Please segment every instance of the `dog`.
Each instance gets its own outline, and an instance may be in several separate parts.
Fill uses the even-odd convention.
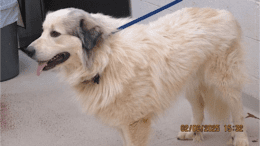
[[[83,111],[100,119],[106,124],[115,128],[120,132],[125,146],[143,146],[148,145],[151,122],[156,119],[175,102],[184,90],[187,99],[191,105],[193,116],[191,120],[191,125],[202,125],[204,117],[204,109],[214,118],[221,121],[231,116],[234,125],[243,125],[243,132],[233,132],[233,146],[248,146],[249,144],[246,132],[241,99],[241,91],[247,79],[244,67],[244,51],[241,38],[242,34],[240,25],[229,11],[206,8],[184,8],[160,18],[156,21],[145,24],[136,24],[116,33],[112,33],[120,26],[132,20],[131,18],[114,18],[100,13],[94,14],[75,8],[67,8],[48,13],[44,22],[42,35],[25,49],[27,55],[39,63],[37,71],[39,76],[41,71],[56,70],[61,75],[63,80],[67,81],[77,94],[77,98],[81,104]],[[180,131],[177,139],[192,139],[196,141],[202,140],[202,132],[192,130],[187,132]]]

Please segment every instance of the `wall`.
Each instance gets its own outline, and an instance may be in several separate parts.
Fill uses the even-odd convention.
[[[259,65],[260,47],[259,49],[260,43],[260,39],[259,35],[260,31],[259,18],[259,14],[260,0],[228,0],[230,1],[222,0],[199,0],[201,1],[193,0],[185,0],[159,13],[139,23],[147,23],[153,21],[166,14],[171,13],[182,8],[187,7],[209,7],[219,9],[225,9],[233,13],[239,22],[242,28],[244,38],[243,38],[246,44],[247,53],[246,58],[246,65],[248,74],[251,82],[247,84],[244,88],[243,92],[252,97],[259,99],[259,71],[260,73]],[[132,16],[135,18],[142,16],[160,7],[172,2],[172,0],[131,0],[132,10]]]

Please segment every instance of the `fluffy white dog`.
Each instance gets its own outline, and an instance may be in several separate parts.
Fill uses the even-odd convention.
[[[241,29],[238,23],[230,12],[223,10],[217,10],[209,8],[185,8],[163,17],[147,25],[137,24],[114,34],[110,34],[118,27],[130,21],[130,18],[118,19],[100,14],[91,14],[78,9],[68,8],[49,13],[43,24],[43,34],[25,50],[29,56],[39,62],[38,75],[43,71],[57,69],[76,91],[83,108],[88,114],[93,114],[105,123],[118,129],[122,135],[125,146],[147,146],[151,125],[151,121],[166,110],[177,98],[180,93],[185,90],[186,96],[192,107],[193,116],[190,125],[201,125],[204,118],[204,108],[208,111],[212,117],[221,121],[232,115],[233,125],[243,126],[243,132],[235,132],[233,142],[234,146],[249,146],[248,140],[244,123],[243,108],[241,101],[241,90],[246,80],[246,76],[243,69],[244,53],[241,44]],[[193,130],[189,132],[180,132],[177,139],[193,139],[198,141],[202,139],[202,132]]]

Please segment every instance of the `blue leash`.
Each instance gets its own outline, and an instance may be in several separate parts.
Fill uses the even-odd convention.
[[[119,27],[118,29],[117,27],[117,30],[111,33],[113,34],[130,26],[143,20],[157,13],[170,7],[182,1],[183,0],[176,0],[166,5],[151,12],[147,14],[132,21],[124,25]]]

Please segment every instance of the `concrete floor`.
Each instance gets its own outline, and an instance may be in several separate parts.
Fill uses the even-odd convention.
[[[82,113],[79,105],[73,98],[73,92],[66,84],[59,82],[55,72],[43,72],[39,78],[36,74],[37,64],[23,53],[19,51],[20,63],[20,74],[14,79],[1,83],[1,140],[1,146],[121,146],[122,142],[119,134],[113,129],[104,125],[93,117]],[[204,141],[198,144],[191,141],[180,141],[176,139],[178,133],[182,124],[190,124],[191,108],[188,102],[181,97],[178,102],[162,116],[158,122],[153,124],[153,132],[151,136],[150,146],[191,146],[195,145],[202,146],[221,146],[226,145],[227,141],[231,138],[229,133],[225,132],[223,124],[220,132],[210,133],[204,133]],[[259,120],[251,118],[245,118],[246,124],[248,131],[250,146],[259,146]],[[255,107],[245,107],[245,114],[250,113],[259,117],[259,111]],[[205,124],[211,124],[206,118]]]

